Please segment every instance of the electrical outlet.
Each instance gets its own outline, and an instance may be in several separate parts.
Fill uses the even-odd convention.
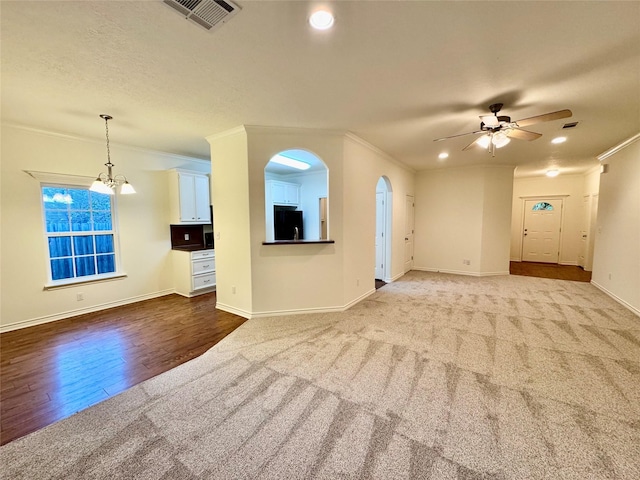
[[[360,285],[360,281],[359,277],[356,281],[356,285],[359,286]]]
[[[83,293],[77,293],[76,297],[77,301],[82,301],[84,300],[84,296]]]
[[[220,240],[220,236],[221,236],[220,232],[216,232],[216,240]]]
[[[611,280],[612,279],[612,275],[610,272],[608,275],[608,279]]]
[[[466,265],[470,265],[470,260],[468,259],[463,259],[463,264]]]
[[[187,241],[190,239],[190,235],[187,233],[185,233],[184,236],[184,240]]]
[[[236,294],[236,286],[232,286],[231,288],[232,294]]]

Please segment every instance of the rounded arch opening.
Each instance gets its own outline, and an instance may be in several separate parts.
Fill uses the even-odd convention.
[[[385,282],[391,281],[391,262],[392,258],[391,254],[392,236],[392,203],[393,199],[392,192],[392,186],[389,178],[383,175],[378,180],[376,187],[376,211],[375,248],[375,280]],[[380,285],[377,281],[375,285]]]
[[[265,193],[265,242],[291,241],[312,241],[325,240],[329,238],[328,168],[322,159],[311,151],[299,148],[292,148],[279,151],[270,158],[264,169]]]

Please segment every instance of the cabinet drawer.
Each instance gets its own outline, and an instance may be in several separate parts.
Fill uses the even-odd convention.
[[[202,273],[215,271],[215,258],[203,258],[205,259],[192,260],[192,274],[195,275]]]
[[[205,258],[215,258],[215,251],[213,250],[203,250],[199,251],[191,252],[191,259],[194,260]]]
[[[193,277],[193,290],[215,286],[216,282],[216,273],[208,273],[210,274],[198,275]]]

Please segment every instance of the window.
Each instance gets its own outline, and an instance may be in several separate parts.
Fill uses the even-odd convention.
[[[554,209],[552,205],[546,202],[537,202],[532,208],[533,211],[547,210],[551,211]]]
[[[49,279],[52,284],[64,284],[90,280],[96,278],[112,276],[117,272],[115,245],[116,232],[114,228],[112,196],[91,191],[87,188],[56,185],[45,185],[41,186],[44,215],[44,223],[49,261]]]

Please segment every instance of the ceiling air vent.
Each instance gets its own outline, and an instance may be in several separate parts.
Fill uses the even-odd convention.
[[[564,129],[573,128],[577,126],[578,122],[576,121],[577,122],[572,122],[564,124],[562,128]]]
[[[241,9],[230,1],[220,0],[164,0],[164,2],[182,14],[187,18],[195,22],[208,30],[221,25],[237,13]]]

